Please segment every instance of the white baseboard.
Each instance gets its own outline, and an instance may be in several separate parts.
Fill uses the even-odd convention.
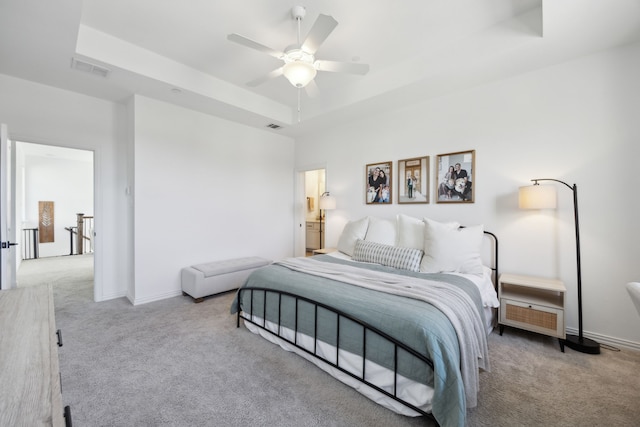
[[[135,299],[129,292],[105,295],[100,300],[95,302],[101,302],[119,298],[126,298],[133,305],[139,305],[174,297],[177,296],[182,295],[182,290],[176,290],[178,291],[173,291],[162,294],[154,295],[150,297],[145,298],[141,298]]]
[[[103,295],[101,299],[100,299],[95,302],[101,302],[119,298],[126,297],[127,297],[126,291],[125,293],[118,293]]]
[[[603,344],[614,347],[619,347],[628,349],[636,351],[640,351],[640,342],[636,342],[623,339],[590,332],[583,331],[583,336],[591,339],[596,341],[601,344]],[[566,333],[576,335],[578,334],[578,330],[574,328],[566,328]]]
[[[176,290],[161,294],[157,294],[149,297],[143,298],[137,298],[131,303],[134,305],[139,305],[157,301],[182,295],[182,290]]]

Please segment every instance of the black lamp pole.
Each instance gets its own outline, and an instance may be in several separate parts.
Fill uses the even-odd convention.
[[[570,185],[562,181],[555,179],[533,179],[534,185],[538,185],[538,181],[554,181],[562,184],[569,188],[573,193],[574,215],[575,223],[576,245],[577,271],[578,312],[578,320],[579,322],[578,335],[567,334],[564,343],[568,347],[583,353],[596,354],[600,354],[600,343],[583,336],[582,305],[582,292],[581,269],[580,244],[579,231],[577,188],[576,184]]]

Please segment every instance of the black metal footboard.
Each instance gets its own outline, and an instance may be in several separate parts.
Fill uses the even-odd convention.
[[[322,303],[297,295],[288,292],[258,287],[244,287],[239,289],[237,297],[240,305],[243,300],[242,296],[246,291],[250,293],[249,307],[241,307],[237,314],[237,327],[239,327],[241,318],[298,348],[310,355],[320,360],[376,390],[421,414],[435,420],[433,415],[398,397],[398,352],[403,351],[411,355],[429,366],[433,371],[433,362],[424,355],[419,353],[385,333],[374,327],[341,311]],[[389,392],[370,382],[366,378],[366,370],[367,352],[366,339],[368,331],[387,341],[393,348],[393,371],[394,375],[393,392]],[[338,354],[340,350],[340,326],[341,320],[346,319],[362,327],[362,375],[359,376],[339,365],[340,361]],[[332,362],[317,354],[318,332],[318,307],[336,315],[336,363]],[[313,306],[314,320],[313,343],[313,352],[297,343],[298,331],[298,309],[300,300]],[[281,323],[282,301],[283,295],[295,299],[295,320],[293,330],[293,341],[284,336],[281,332],[283,327]],[[266,327],[266,314],[267,294],[276,295],[278,303],[277,333]],[[262,293],[264,305],[262,320],[261,324],[253,320],[254,306],[254,297],[255,293]],[[245,312],[245,316],[241,316],[241,312]]]

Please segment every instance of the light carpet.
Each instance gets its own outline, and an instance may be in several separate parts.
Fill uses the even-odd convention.
[[[79,280],[70,271],[68,282],[54,282],[57,327],[63,330],[64,346],[59,350],[64,404],[70,406],[75,426],[423,426],[433,425],[428,420],[397,415],[379,406],[335,380],[302,358],[287,352],[235,325],[235,317],[228,314],[233,292],[209,298],[198,304],[182,296],[134,307],[125,298],[98,303],[92,302],[92,282]],[[568,349],[562,354],[555,339],[506,327],[503,337],[494,332],[489,338],[492,371],[480,373],[479,406],[468,411],[468,426],[638,426],[640,418],[640,353],[628,350],[615,352],[604,349],[601,355],[586,355]]]

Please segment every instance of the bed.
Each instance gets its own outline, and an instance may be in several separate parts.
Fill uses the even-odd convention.
[[[480,226],[462,227],[455,222],[445,223],[399,215],[394,221],[368,217],[348,223],[340,237],[337,253],[303,258],[290,258],[256,270],[238,291],[231,307],[231,312],[237,314],[238,327],[242,319],[247,329],[305,358],[333,376],[390,410],[409,416],[428,416],[442,426],[465,426],[467,409],[476,405],[480,370],[490,370],[486,337],[495,323],[495,310],[498,305],[494,282],[497,275],[497,237]],[[488,244],[491,249],[486,261],[481,253]]]

